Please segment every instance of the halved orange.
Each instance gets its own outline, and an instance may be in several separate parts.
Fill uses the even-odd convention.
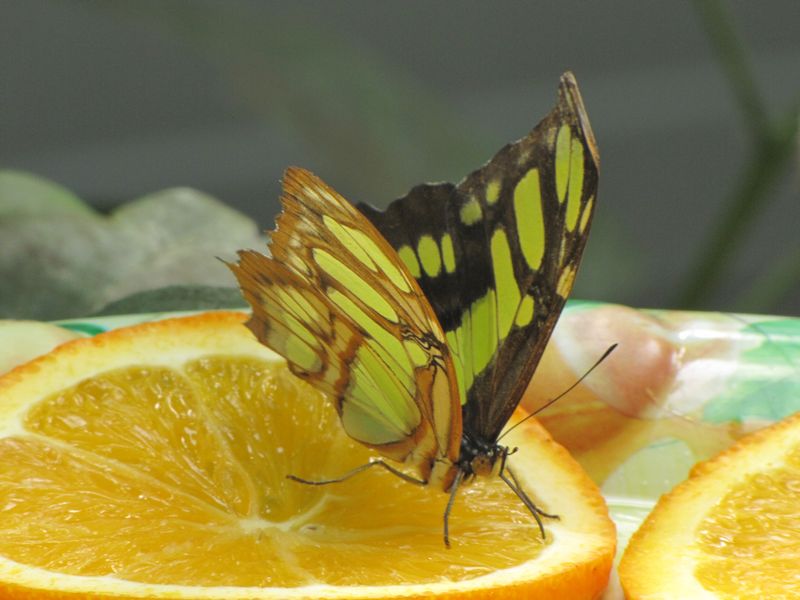
[[[243,325],[243,314],[221,312],[149,323],[70,343],[0,378],[0,597],[207,598],[364,598],[455,597],[596,598],[606,584],[615,546],[614,528],[598,490],[568,454],[532,419],[515,431],[509,442],[520,449],[511,459],[522,484],[543,509],[560,514],[560,520],[547,521],[545,541],[524,505],[498,480],[481,480],[461,491],[451,517],[451,550],[442,542],[442,517],[448,496],[439,490],[413,486],[385,472],[368,472],[338,484],[313,488],[287,479],[288,473],[311,479],[334,477],[369,460],[369,452],[345,436],[329,400],[290,374],[280,358],[256,342]]]
[[[800,598],[800,412],[794,416],[747,437],[716,457],[694,468],[689,479],[661,498],[650,515],[632,538],[618,567],[622,585],[629,599],[771,599]]]

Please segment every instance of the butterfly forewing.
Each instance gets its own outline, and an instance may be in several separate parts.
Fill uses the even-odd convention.
[[[316,177],[301,169],[288,169],[284,178],[283,209],[270,242],[271,258],[251,251],[241,251],[239,264],[230,265],[254,313],[248,324],[260,341],[286,358],[292,371],[332,396],[348,435],[396,460],[411,462],[427,478],[434,460],[457,458],[461,430],[455,372],[444,335],[434,313],[415,280],[393,250],[361,213]]]
[[[528,136],[501,149],[492,160],[457,184],[420,185],[382,212],[360,204],[360,208],[390,242],[418,280],[444,330],[454,358],[462,398],[464,435],[493,444],[519,401],[535,369],[570,290],[588,234],[597,189],[598,163],[596,146],[574,78],[568,73],[562,77],[557,106]]]

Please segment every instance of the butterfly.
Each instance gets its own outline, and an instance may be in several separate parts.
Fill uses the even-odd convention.
[[[229,264],[253,313],[247,324],[258,340],[284,357],[291,371],[331,397],[347,434],[385,457],[416,469],[416,478],[382,460],[375,460],[338,479],[316,482],[290,476],[305,483],[332,483],[376,465],[416,483],[437,485],[450,495],[444,518],[444,542],[449,546],[449,514],[460,485],[476,477],[497,473],[530,509],[544,537],[543,517],[551,517],[532,502],[505,461],[513,451],[499,443],[500,434],[516,408],[534,372],[571,289],[590,228],[597,192],[599,155],[574,75],[568,72],[561,77],[557,106],[525,137],[504,147],[490,161],[458,183],[421,184],[382,211],[365,204],[354,206],[309,171],[287,168],[283,179],[282,210],[269,240],[270,257],[251,250],[240,250],[238,263]]]

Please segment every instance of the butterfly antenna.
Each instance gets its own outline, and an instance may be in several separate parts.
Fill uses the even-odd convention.
[[[509,428],[498,437],[498,441],[524,422],[540,413],[573,390],[578,385],[614,351],[617,347],[619,343],[613,343],[602,355],[582,376],[561,393]]]

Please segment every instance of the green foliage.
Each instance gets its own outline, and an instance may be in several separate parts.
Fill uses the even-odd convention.
[[[56,216],[60,215],[69,216],[78,215],[88,217],[94,211],[64,187],[22,171],[5,170],[0,172],[0,219],[5,219],[25,217],[37,217],[41,215]]]
[[[246,303],[238,289],[233,287],[223,287],[197,285],[193,286],[167,286],[162,288],[135,293],[107,305],[92,316],[99,316],[182,311],[226,309],[247,307]]]
[[[58,185],[29,175],[12,172],[0,172],[0,313],[4,318],[60,319],[91,314],[102,309],[105,315],[115,308],[121,311],[207,308],[219,306],[219,291],[208,287],[231,286],[229,270],[215,257],[231,258],[237,248],[262,246],[264,242],[253,221],[203,193],[185,188],[169,189],[128,203],[107,216],[97,213]],[[139,296],[124,303],[117,302],[128,295],[169,287],[151,296]],[[198,286],[192,290],[178,286]]]

